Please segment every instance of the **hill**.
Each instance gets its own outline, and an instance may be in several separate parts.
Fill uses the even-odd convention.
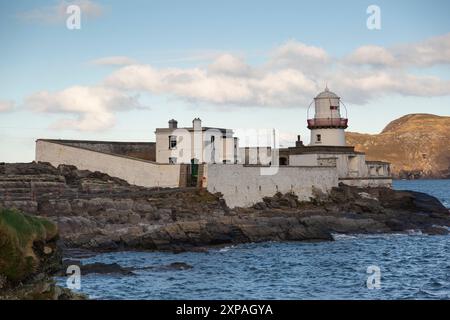
[[[389,123],[380,134],[365,134],[350,132],[346,132],[346,141],[348,145],[354,145],[357,151],[365,152],[367,156],[367,160],[381,160],[390,162],[393,175],[397,178],[415,179],[420,178],[450,178],[450,117],[427,114],[410,114],[404,116]]]

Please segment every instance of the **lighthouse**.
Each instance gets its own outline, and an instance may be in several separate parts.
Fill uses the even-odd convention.
[[[348,120],[346,117],[342,117],[341,112],[341,106],[340,97],[330,91],[327,86],[324,91],[318,94],[314,99],[314,103],[315,111],[314,118],[307,120],[308,128],[311,132],[310,146],[346,146],[345,137],[345,130],[348,126]]]

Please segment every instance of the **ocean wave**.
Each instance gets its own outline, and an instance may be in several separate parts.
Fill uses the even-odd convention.
[[[227,246],[222,248],[217,251],[221,252],[228,252],[230,250],[235,248],[235,245],[230,245],[232,246]]]
[[[337,241],[341,240],[360,239],[385,239],[389,238],[402,236],[417,235],[422,235],[420,231],[417,231],[411,230],[406,233],[390,233],[368,234],[346,234],[332,233],[333,240]]]
[[[423,235],[422,231],[420,230],[416,230],[412,229],[410,230],[406,230],[406,233],[409,235]]]
[[[356,239],[357,237],[357,235],[342,234],[332,233],[333,240],[337,241],[339,240]]]

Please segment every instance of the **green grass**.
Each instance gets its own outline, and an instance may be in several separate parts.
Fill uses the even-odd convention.
[[[33,251],[33,242],[40,241],[45,242],[57,236],[57,229],[55,225],[49,221],[42,218],[30,216],[22,213],[16,210],[8,209],[0,209],[0,274],[4,275],[10,282],[16,282],[24,279],[33,273],[38,265],[38,260]]]

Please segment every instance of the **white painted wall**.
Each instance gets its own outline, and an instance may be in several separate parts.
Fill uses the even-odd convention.
[[[111,155],[99,152],[93,151],[41,140],[36,141],[36,161],[48,162],[55,166],[62,164],[73,165],[82,170],[99,171],[125,180],[131,184],[147,187],[179,187],[180,165],[174,165],[157,164],[152,162],[119,156]]]
[[[339,179],[339,182],[341,182],[345,184],[350,186],[363,187],[386,187],[391,188],[392,186],[392,179],[390,178],[377,178],[371,177],[373,178],[351,179]]]
[[[213,193],[221,192],[228,206],[232,208],[237,206],[242,207],[247,207],[261,201],[266,196],[272,196],[278,192],[285,193],[292,192],[296,194],[301,201],[308,201],[313,195],[312,191],[314,187],[326,193],[333,187],[338,185],[338,178],[336,169],[333,167],[307,167],[285,166],[279,167],[277,173],[273,175],[261,175],[261,167],[255,166],[211,164],[210,164],[205,167],[205,174],[207,177],[207,190]]]
[[[365,159],[365,155],[356,153],[352,154],[334,154],[330,153],[324,154],[313,154],[308,154],[290,155],[289,160],[290,165],[299,166],[318,166],[319,164],[318,158],[336,158],[336,166],[339,178],[350,177],[368,177],[368,168]]]
[[[310,145],[319,146],[346,146],[345,135],[345,129],[329,128],[331,129],[323,128],[318,129],[311,129],[311,140]],[[320,143],[317,138],[317,135],[321,135]]]
[[[193,158],[198,159],[199,163],[209,163],[214,161],[221,164],[224,159],[230,163],[234,162],[235,156],[234,139],[230,131],[227,136],[223,137],[223,132],[217,129],[213,128],[204,131],[200,130],[196,131],[190,131],[184,128],[178,128],[171,130],[166,128],[155,131],[156,141],[156,162],[161,163],[169,163],[169,158],[173,157],[177,158],[177,163],[185,163],[189,164]],[[177,146],[173,149],[169,149],[169,135],[177,136]],[[214,136],[214,144],[211,144],[211,137]]]
[[[317,166],[318,164],[318,154],[314,153],[309,154],[289,155],[289,164],[295,166]]]

